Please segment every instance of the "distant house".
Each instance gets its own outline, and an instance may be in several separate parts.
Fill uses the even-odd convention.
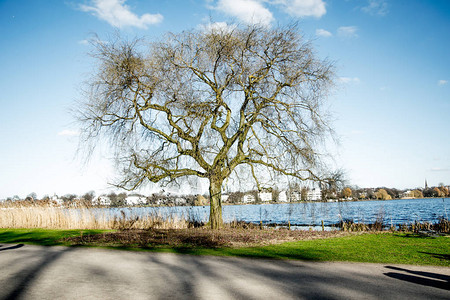
[[[228,202],[229,196],[228,194],[221,194],[221,201],[224,203]]]
[[[301,199],[301,192],[297,191],[291,191],[289,194],[289,201],[287,202],[292,202],[301,201],[302,197]]]
[[[411,190],[409,190],[405,191],[405,192],[401,194],[401,198],[406,199],[410,198],[414,198],[414,196]]]
[[[260,192],[258,195],[261,201],[263,202],[267,202],[272,201],[272,193],[267,191],[263,191],[265,192]]]
[[[51,201],[56,202],[57,205],[61,206],[63,204],[63,200],[56,195],[55,195],[51,197]]]
[[[286,191],[281,191],[278,196],[278,202],[289,202],[288,200],[287,193]]]
[[[321,189],[319,188],[314,188],[312,189],[307,191],[307,200],[310,201],[318,201],[322,199]]]
[[[251,194],[245,194],[242,199],[242,201],[244,204],[247,203],[251,203],[255,202],[255,196]]]
[[[146,204],[146,197],[139,195],[129,195],[125,200],[127,205],[133,206],[134,205],[139,205]]]
[[[185,205],[187,204],[187,200],[186,199],[181,197],[176,197],[178,198],[175,198],[174,204],[178,206]]]
[[[93,205],[109,206],[111,205],[111,201],[109,197],[107,196],[102,195],[97,197],[92,200]]]

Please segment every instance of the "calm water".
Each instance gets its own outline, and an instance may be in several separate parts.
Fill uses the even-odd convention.
[[[437,222],[442,217],[448,218],[450,211],[450,198],[441,199],[419,199],[376,201],[344,202],[317,202],[282,204],[238,205],[228,205],[223,207],[223,218],[226,223],[235,220],[257,223],[261,221],[265,224],[273,223],[287,224],[289,220],[292,225],[305,226],[319,226],[323,220],[326,227],[337,223],[342,220],[352,220],[356,222],[372,223],[381,217],[385,226],[407,224],[417,221]],[[186,207],[131,208],[129,212],[139,214],[158,213],[162,215],[174,215],[199,221],[207,221],[209,216],[209,206],[199,207],[190,207]]]

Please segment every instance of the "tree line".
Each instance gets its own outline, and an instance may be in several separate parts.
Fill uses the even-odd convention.
[[[383,187],[375,188],[366,188],[352,187],[348,186],[342,189],[339,194],[337,198],[347,199],[351,198],[357,200],[387,200],[405,198],[416,198],[445,197],[449,197],[450,193],[449,187],[441,183],[437,186],[424,188],[408,189],[400,189]]]

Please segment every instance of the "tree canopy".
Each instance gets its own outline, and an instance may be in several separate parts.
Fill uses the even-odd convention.
[[[94,144],[105,138],[115,152],[115,158],[123,177],[116,185],[131,191],[148,182],[168,183],[182,177],[195,176],[208,179],[211,206],[210,221],[212,229],[222,225],[221,202],[221,191],[224,180],[234,174],[248,174],[259,185],[260,179],[270,175],[283,175],[301,180],[323,180],[326,176],[323,170],[320,149],[321,141],[331,131],[323,104],[333,83],[333,63],[317,58],[310,43],[304,41],[296,25],[272,28],[254,25],[196,29],[176,34],[169,33],[161,41],[127,40],[120,38],[110,42],[95,41],[94,56],[98,64],[97,71],[88,83],[86,97],[77,114],[82,126],[82,143],[89,141]]]

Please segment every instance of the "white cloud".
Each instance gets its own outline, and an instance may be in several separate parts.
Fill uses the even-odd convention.
[[[439,80],[438,83],[439,86],[442,86],[448,84],[448,81],[446,80]]]
[[[208,8],[218,10],[228,15],[236,18],[240,21],[249,24],[260,24],[268,27],[274,20],[273,14],[266,6],[266,4],[276,7],[295,18],[310,17],[314,17],[319,18],[326,14],[326,8],[323,0],[218,0],[215,6],[213,0],[205,0]]]
[[[345,38],[353,38],[358,36],[356,32],[357,32],[358,28],[355,26],[341,26],[343,27],[339,27],[337,31],[338,35],[339,36]]]
[[[74,130],[63,130],[57,133],[58,136],[78,136],[79,134],[79,132]]]
[[[265,26],[269,26],[274,20],[274,18],[272,14],[267,8],[263,6],[262,2],[257,0],[219,0],[216,9],[238,19],[243,22],[250,24],[260,24]]]
[[[384,16],[389,12],[387,2],[384,0],[368,0],[368,5],[364,7],[361,8],[362,11],[371,15],[375,15]]]
[[[317,36],[326,37],[331,37],[332,35],[332,33],[326,30],[322,29],[318,29],[316,30],[316,34]]]
[[[89,44],[89,41],[85,39],[83,40],[78,41],[78,43],[82,45],[86,45]]]
[[[326,9],[325,4],[322,0],[279,0],[273,2],[276,4],[281,4],[285,12],[294,17],[308,17],[310,16],[318,18],[322,17],[326,13]]]
[[[348,84],[353,83],[357,84],[360,83],[360,79],[357,77],[341,77],[339,78],[339,82],[340,82],[344,84]]]
[[[211,23],[199,25],[198,28],[199,29],[208,32],[212,32],[216,31],[223,32],[230,32],[237,27],[234,25],[230,25],[225,22],[214,22],[216,23]]]
[[[148,25],[155,24],[162,22],[163,16],[159,14],[144,14],[140,17],[135,14],[131,12],[129,6],[124,4],[126,0],[91,0],[91,6],[87,5],[80,5],[80,9],[83,11],[92,13],[92,14],[100,19],[107,21],[111,25],[119,28],[128,26],[141,28],[146,29]]]

